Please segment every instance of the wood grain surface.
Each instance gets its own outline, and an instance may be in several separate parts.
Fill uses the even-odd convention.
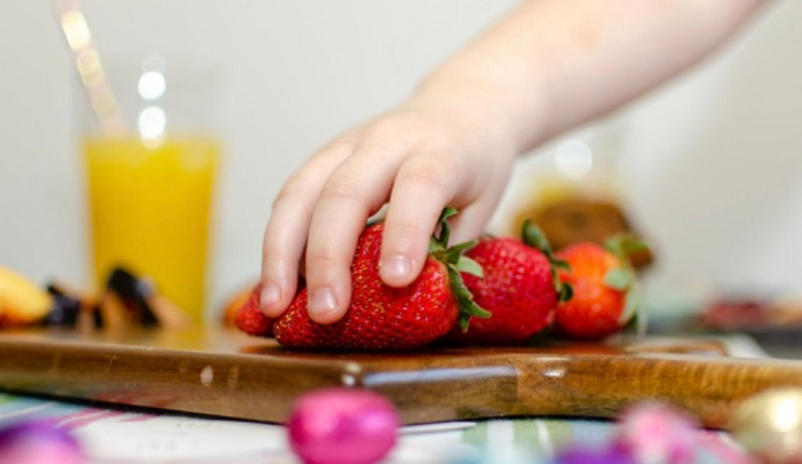
[[[650,398],[668,401],[695,414],[706,426],[724,428],[735,404],[758,391],[777,386],[802,385],[802,362],[727,358],[716,341],[653,339],[608,344],[554,343],[542,346],[509,348],[439,348],[413,352],[386,354],[301,352],[282,349],[271,340],[251,338],[234,332],[198,330],[178,333],[152,332],[79,336],[73,333],[39,332],[3,333],[0,337],[0,389],[270,422],[285,421],[292,401],[303,392],[321,387],[362,386],[385,394],[396,403],[406,424],[459,419],[519,415],[545,415],[610,417],[634,402]]]

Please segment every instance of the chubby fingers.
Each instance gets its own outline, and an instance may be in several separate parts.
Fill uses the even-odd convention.
[[[469,205],[461,209],[459,214],[451,223],[452,228],[451,239],[452,244],[460,243],[475,239],[482,235],[489,220],[493,215],[506,187],[510,168],[497,162],[492,166],[488,166],[485,171],[496,169],[497,173],[491,171],[491,181],[482,189],[482,193]]]
[[[406,148],[402,139],[393,145],[389,145],[381,139],[383,143],[372,143],[369,139],[333,172],[323,188],[314,208],[306,251],[306,280],[308,292],[308,311],[311,319],[322,324],[329,324],[338,321],[345,313],[350,303],[351,291],[350,270],[358,238],[365,226],[367,218],[385,203],[392,183]]]
[[[400,114],[366,125],[356,137],[342,138],[324,149],[296,173],[287,183],[276,201],[265,233],[262,280],[262,309],[268,316],[277,317],[286,309],[295,294],[300,260],[304,254],[309,317],[320,324],[334,323],[344,315],[350,303],[351,293],[350,270],[357,242],[367,218],[389,200],[379,266],[381,279],[390,286],[401,287],[410,284],[418,275],[426,260],[431,236],[444,205],[466,206],[473,211],[464,221],[479,224],[487,220],[488,211],[470,207],[486,186],[481,180],[489,177],[476,162],[458,151],[454,144],[422,136],[428,127],[412,124]]]
[[[445,152],[425,149],[411,155],[401,167],[395,180],[387,213],[380,262],[380,276],[387,285],[398,287],[409,285],[419,274],[426,260],[431,236],[442,208],[454,200],[463,182],[463,168],[455,159]]]
[[[287,181],[274,201],[271,215],[264,235],[261,278],[262,290],[260,301],[262,312],[271,317],[276,317],[283,313],[296,293],[299,262],[302,256],[315,203],[326,180],[342,161],[352,153],[355,146],[355,134],[349,134],[341,137],[323,148]]]

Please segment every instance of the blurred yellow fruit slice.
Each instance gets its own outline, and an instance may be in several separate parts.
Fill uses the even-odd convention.
[[[7,268],[0,266],[0,327],[30,324],[39,320],[46,316],[52,307],[52,300],[50,295],[24,277]]]

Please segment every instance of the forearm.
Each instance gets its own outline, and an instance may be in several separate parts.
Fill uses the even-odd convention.
[[[470,124],[484,126],[488,136],[500,140],[513,151],[522,152],[553,135],[620,106],[687,68],[727,39],[765,0],[532,0],[526,2],[427,77],[416,91],[413,100],[450,97],[453,110]]]

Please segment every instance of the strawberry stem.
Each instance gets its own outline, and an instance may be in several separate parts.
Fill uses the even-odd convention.
[[[454,207],[445,207],[438,220],[439,233],[435,233],[430,241],[429,251],[432,256],[443,263],[447,269],[451,291],[457,300],[459,311],[458,321],[463,332],[467,331],[471,317],[488,318],[492,315],[476,303],[472,294],[465,284],[461,274],[463,272],[479,277],[483,277],[482,267],[475,261],[463,254],[474,247],[479,241],[474,240],[454,245],[449,248],[448,243],[450,236],[450,226],[447,219],[458,213]]]
[[[448,242],[450,238],[450,226],[447,219],[457,214],[457,209],[449,206],[443,209],[438,219],[437,224],[440,228],[439,235],[435,233],[434,237],[435,241],[439,243],[445,250],[448,246]]]
[[[538,250],[545,255],[550,264],[550,270],[555,290],[558,292],[558,300],[562,302],[569,301],[573,295],[573,288],[568,284],[562,282],[559,278],[557,271],[559,269],[569,271],[570,267],[566,261],[558,259],[554,256],[553,250],[544,233],[528,219],[525,219],[522,229],[522,239],[524,243]]]

